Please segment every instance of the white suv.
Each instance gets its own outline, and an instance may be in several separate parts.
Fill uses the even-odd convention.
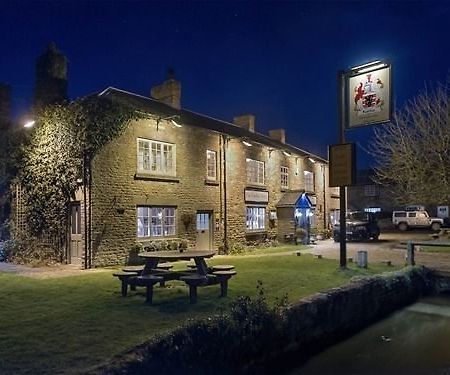
[[[427,212],[427,211],[421,210],[417,211],[393,211],[392,222],[399,230],[404,231],[410,227],[421,228],[430,228],[435,231],[439,230],[443,224],[443,219],[435,217],[430,217]]]

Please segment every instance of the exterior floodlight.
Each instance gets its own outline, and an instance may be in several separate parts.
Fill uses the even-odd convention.
[[[253,145],[249,142],[245,140],[242,141],[242,142],[244,145],[249,147]]]
[[[291,156],[291,153],[288,152],[283,150],[282,153],[286,156]]]
[[[353,67],[349,70],[353,70],[353,71],[373,65],[377,64],[381,62],[380,60],[378,60],[371,62],[367,63],[354,67]]]
[[[313,158],[309,157],[308,160],[313,163],[315,163],[315,160]]]
[[[182,125],[178,123],[178,122],[173,119],[171,119],[172,124],[176,127],[180,127],[178,128],[182,127]]]
[[[34,126],[35,124],[35,122],[36,121],[32,120],[27,122],[23,125],[25,128],[29,128]]]
[[[362,69],[360,69],[356,72],[360,73],[371,72],[369,71],[377,70],[377,69],[385,67],[386,65],[385,63],[381,63],[379,64],[373,65],[366,67]]]

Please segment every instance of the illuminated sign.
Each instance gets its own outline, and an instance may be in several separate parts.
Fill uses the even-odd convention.
[[[358,127],[368,125],[389,122],[392,116],[391,99],[392,94],[391,89],[391,67],[388,63],[375,62],[377,63],[364,65],[353,69],[347,73],[346,124],[348,128]]]

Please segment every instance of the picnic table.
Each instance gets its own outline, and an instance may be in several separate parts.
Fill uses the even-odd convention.
[[[135,268],[127,268],[121,273],[113,274],[122,281],[122,295],[127,296],[127,286],[145,286],[147,289],[147,296],[146,301],[152,304],[153,294],[153,287],[157,282],[164,286],[166,281],[175,280],[184,281],[189,287],[189,295],[191,303],[195,303],[197,299],[197,287],[220,284],[222,297],[227,297],[228,280],[236,274],[233,265],[218,265],[211,267],[207,266],[205,259],[213,257],[216,253],[211,250],[191,250],[182,252],[176,251],[166,251],[144,252],[137,255],[145,260],[145,264],[142,270]],[[192,258],[195,263],[191,270],[170,271],[171,266],[159,267],[160,262],[184,260],[191,260]]]
[[[166,261],[189,260],[194,259],[195,264],[197,273],[201,275],[206,275],[208,272],[208,267],[205,260],[206,258],[210,258],[214,256],[216,252],[212,250],[190,250],[181,252],[177,251],[165,251],[145,252],[139,253],[139,257],[143,258],[145,261],[145,266],[142,274],[147,275],[152,273],[152,270],[156,269],[159,262],[162,261]]]

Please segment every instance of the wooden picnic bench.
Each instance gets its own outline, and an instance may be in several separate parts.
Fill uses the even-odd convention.
[[[183,281],[189,288],[189,295],[190,303],[196,303],[197,299],[197,288],[199,287],[220,284],[221,288],[220,296],[223,297],[227,296],[228,286],[228,280],[232,277],[237,274],[233,265],[229,265],[225,264],[208,267],[204,259],[214,255],[214,251],[204,251],[194,250],[181,253],[177,252],[148,252],[138,255],[145,259],[145,266],[132,266],[124,267],[121,272],[113,273],[122,282],[121,287],[122,295],[126,297],[128,284],[132,290],[136,286],[146,286],[146,301],[152,304],[153,294],[153,287],[157,283],[164,287],[166,281],[177,280]],[[193,258],[196,264],[188,264],[188,269],[180,271],[171,271],[173,266],[169,263],[160,263],[159,260],[188,260]]]

